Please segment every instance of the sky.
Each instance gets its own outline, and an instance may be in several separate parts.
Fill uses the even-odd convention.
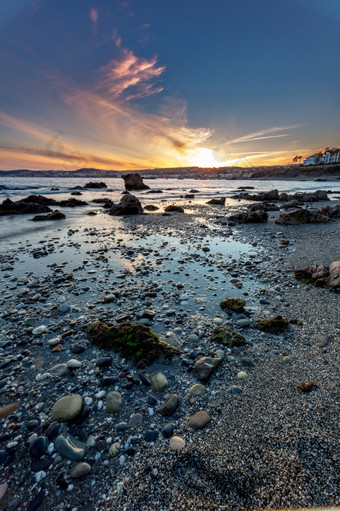
[[[30,168],[35,170],[52,169],[70,170],[87,167],[117,170],[195,166],[205,167],[270,165],[291,163],[295,155],[307,156],[326,147],[340,147],[340,0],[12,0],[0,3],[0,169]]]

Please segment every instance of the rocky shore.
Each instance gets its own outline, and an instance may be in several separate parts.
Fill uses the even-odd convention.
[[[58,221],[58,230],[42,231],[40,241],[14,246],[0,254],[1,297],[0,380],[0,506],[6,510],[54,510],[93,511],[122,510],[247,510],[339,505],[339,441],[338,430],[339,386],[340,294],[329,289],[296,279],[296,270],[320,264],[327,268],[340,259],[339,217],[327,217],[327,222],[290,225],[275,223],[276,209],[266,208],[266,223],[235,223],[230,217],[249,210],[252,204],[245,201],[204,205],[187,202],[165,212],[116,217],[117,208],[95,227],[85,225],[63,231]],[[330,205],[322,202],[312,205],[315,211]]]

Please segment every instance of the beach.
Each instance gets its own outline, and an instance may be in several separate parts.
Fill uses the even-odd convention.
[[[100,203],[90,203],[95,198],[110,197],[115,204],[121,197],[122,185],[94,192],[81,191],[88,205],[83,208],[62,209],[67,219],[39,224],[31,221],[33,214],[0,218],[2,238],[0,257],[1,296],[0,385],[0,504],[4,509],[33,510],[59,509],[85,511],[128,510],[254,510],[339,505],[339,368],[340,312],[339,293],[295,279],[294,270],[317,264],[328,266],[340,259],[339,217],[324,223],[281,225],[274,223],[283,203],[276,202],[265,223],[237,223],[228,217],[252,206],[252,201],[232,198],[241,186],[254,188],[251,193],[278,188],[281,193],[331,191],[330,200],[302,204],[312,211],[339,204],[340,182],[263,182],[214,183],[212,188],[202,182],[167,180],[144,181],[157,193],[136,192],[143,206],[150,204],[160,209],[139,216],[110,216]],[[144,326],[174,349],[171,357],[160,356],[147,365],[138,355],[139,345],[131,356],[97,345],[90,329],[99,322],[111,328],[124,324]],[[33,193],[61,199],[69,197],[71,184],[43,182]],[[285,327],[274,333],[256,327],[259,321],[281,316]],[[33,192],[12,185],[1,192],[16,200]],[[61,397],[80,396],[72,399],[70,417],[59,411]],[[220,305],[222,300],[240,298],[246,303],[233,309]],[[184,212],[163,213],[167,205],[183,206]],[[226,197],[224,205],[207,204],[208,199]],[[157,387],[153,376],[158,372],[167,382]],[[222,339],[220,332],[229,332],[237,341]]]

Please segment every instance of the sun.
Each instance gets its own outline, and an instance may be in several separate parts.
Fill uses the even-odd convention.
[[[193,150],[188,159],[190,161],[190,165],[194,166],[205,167],[218,167],[222,164],[214,157],[214,153],[211,149],[203,148],[198,148]]]

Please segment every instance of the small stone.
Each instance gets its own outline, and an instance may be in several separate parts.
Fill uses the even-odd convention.
[[[236,312],[242,312],[245,305],[246,305],[246,301],[244,299],[235,297],[233,298],[229,298],[225,299],[220,302],[220,306],[222,310],[229,309]]]
[[[202,410],[201,410],[189,418],[188,422],[188,426],[193,428],[196,429],[203,429],[211,420],[211,418],[206,411]]]
[[[248,376],[246,372],[245,371],[241,371],[237,373],[237,378],[242,379],[247,377]]]
[[[242,394],[242,389],[239,387],[235,385],[232,385],[226,389],[226,392],[232,394],[237,395]]]
[[[58,436],[55,442],[55,448],[58,453],[62,456],[68,459],[74,460],[78,460],[84,457],[86,446],[86,444],[81,442],[68,433],[63,433],[59,436]]]
[[[143,418],[142,414],[139,413],[135,413],[137,414],[133,414],[130,418],[129,423],[130,428],[133,428],[142,423]]]
[[[42,334],[47,333],[47,326],[43,325],[41,325],[32,330],[32,334],[37,336]]]
[[[151,431],[147,431],[144,436],[144,440],[147,442],[153,442],[157,440],[159,435],[159,432],[156,430],[149,430]]]
[[[153,386],[156,391],[160,392],[166,389],[168,385],[168,382],[166,378],[163,373],[158,371],[158,372],[153,373],[151,377],[151,381]]]
[[[106,399],[106,410],[110,413],[118,413],[121,407],[122,399],[120,392],[112,391],[107,394]]]
[[[82,407],[82,397],[78,394],[71,394],[73,395],[68,395],[61,398],[55,403],[51,411],[51,415],[54,420],[63,421],[70,421],[79,415],[81,411]]]
[[[283,356],[282,359],[283,363],[288,364],[292,363],[293,359],[293,357],[289,355],[285,355],[287,356]]]
[[[217,350],[216,351],[216,357],[222,359],[224,359],[225,355],[225,352],[223,350],[219,349]]]
[[[8,487],[8,484],[7,483],[4,483],[0,484],[0,501],[1,501],[7,491]]]
[[[68,375],[72,372],[70,370],[67,366],[67,364],[63,363],[53,366],[49,371],[50,373],[60,377]]]
[[[185,440],[181,437],[177,436],[173,436],[170,440],[170,448],[171,450],[180,451],[184,449],[185,445]]]
[[[84,476],[90,472],[91,468],[91,467],[88,463],[84,462],[80,462],[72,466],[70,470],[70,474],[71,478],[75,479],[80,478]]]
[[[158,411],[164,416],[171,416],[176,410],[179,404],[180,400],[178,395],[177,394],[173,394],[159,407]]]
[[[68,369],[76,369],[81,368],[82,363],[79,361],[75,359],[70,359],[66,364]]]
[[[69,304],[65,303],[61,305],[60,304],[59,311],[61,314],[65,314],[69,312],[71,308]]]
[[[164,425],[162,431],[163,435],[165,438],[169,438],[173,435],[173,431],[174,427],[172,423],[168,423]]]
[[[194,396],[198,396],[199,397],[203,396],[206,392],[206,388],[205,385],[201,384],[194,384],[189,388],[188,393]]]
[[[240,319],[236,321],[236,325],[240,328],[245,328],[249,326],[250,324],[250,323],[249,319],[245,318],[241,318],[243,319]]]
[[[37,436],[30,445],[30,450],[33,457],[39,458],[45,454],[47,449],[47,438],[44,436]]]
[[[110,446],[109,450],[109,454],[111,457],[115,457],[118,453],[121,447],[120,443],[118,442],[116,442]]]
[[[315,336],[317,343],[317,345],[322,348],[323,347],[327,346],[329,343],[329,338],[326,336],[322,334],[318,334]]]
[[[112,357],[108,356],[109,357],[100,357],[100,358],[96,360],[96,366],[99,367],[109,367],[112,363]]]
[[[14,402],[1,407],[0,408],[0,419],[6,418],[7,417],[19,410],[21,404],[19,403],[21,402]]]
[[[221,358],[215,358],[203,357],[197,361],[195,365],[195,369],[198,377],[202,382],[204,382],[208,381],[210,377],[215,370],[221,362]]]

